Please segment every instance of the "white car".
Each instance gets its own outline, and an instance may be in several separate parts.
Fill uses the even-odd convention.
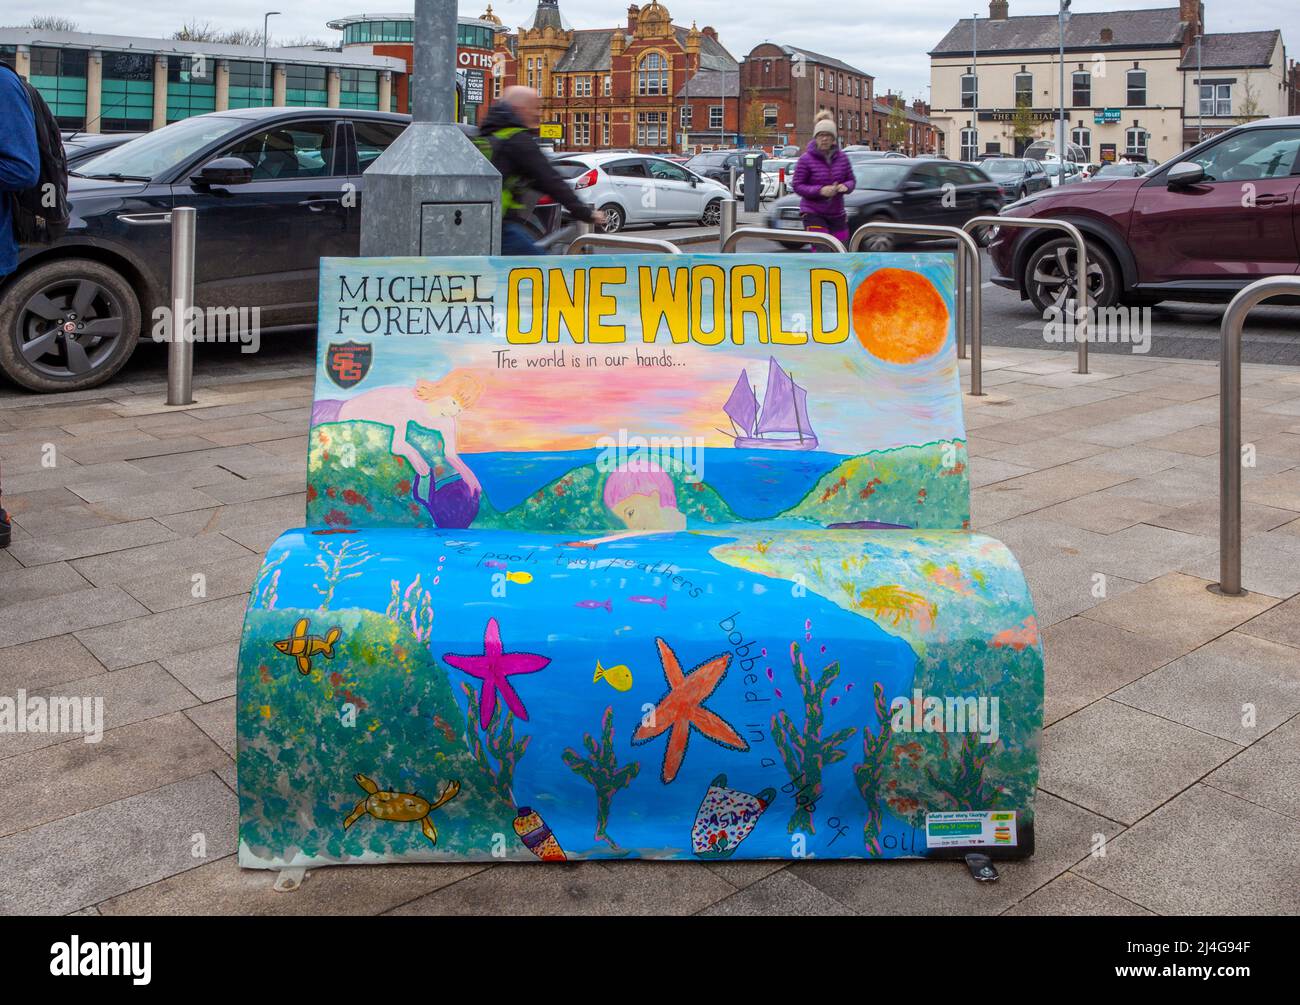
[[[764,201],[778,198],[791,193],[792,179],[796,160],[783,158],[764,159],[762,167],[760,199]],[[743,200],[744,190],[744,172],[737,175],[736,197]]]
[[[627,153],[598,153],[574,155],[552,162],[552,166],[567,180],[582,201],[607,215],[603,232],[614,233],[633,223],[666,226],[675,222],[695,222],[711,227],[719,225],[722,201],[729,197],[725,185],[702,177],[680,165],[661,157]]]

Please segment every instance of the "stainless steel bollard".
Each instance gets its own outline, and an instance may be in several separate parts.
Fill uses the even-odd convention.
[[[167,394],[166,404],[172,406],[192,404],[193,342],[187,335],[187,321],[193,305],[194,293],[196,210],[190,206],[173,209],[170,215],[172,232],[170,288],[171,304],[170,344],[168,349]]]
[[[721,201],[720,218],[719,248],[721,249],[736,228],[737,222],[738,203],[734,198]]]

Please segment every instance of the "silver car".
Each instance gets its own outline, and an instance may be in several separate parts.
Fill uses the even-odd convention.
[[[629,225],[648,224],[662,227],[677,222],[693,222],[712,227],[719,224],[722,201],[729,196],[725,185],[699,176],[682,165],[660,157],[631,153],[573,154],[552,162],[552,166],[567,180],[581,200],[606,214],[605,233],[614,233]]]

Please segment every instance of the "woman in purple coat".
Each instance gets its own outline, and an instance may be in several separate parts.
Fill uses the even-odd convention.
[[[836,127],[831,111],[823,110],[816,115],[814,137],[796,164],[792,185],[794,192],[801,196],[800,208],[805,230],[826,232],[846,243],[849,237],[843,195],[855,188],[855,179],[849,159],[838,145]]]

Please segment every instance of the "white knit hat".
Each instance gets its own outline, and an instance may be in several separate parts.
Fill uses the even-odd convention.
[[[814,138],[821,133],[828,133],[833,137],[837,136],[836,125],[832,113],[826,110],[819,112],[815,122],[813,134]]]

